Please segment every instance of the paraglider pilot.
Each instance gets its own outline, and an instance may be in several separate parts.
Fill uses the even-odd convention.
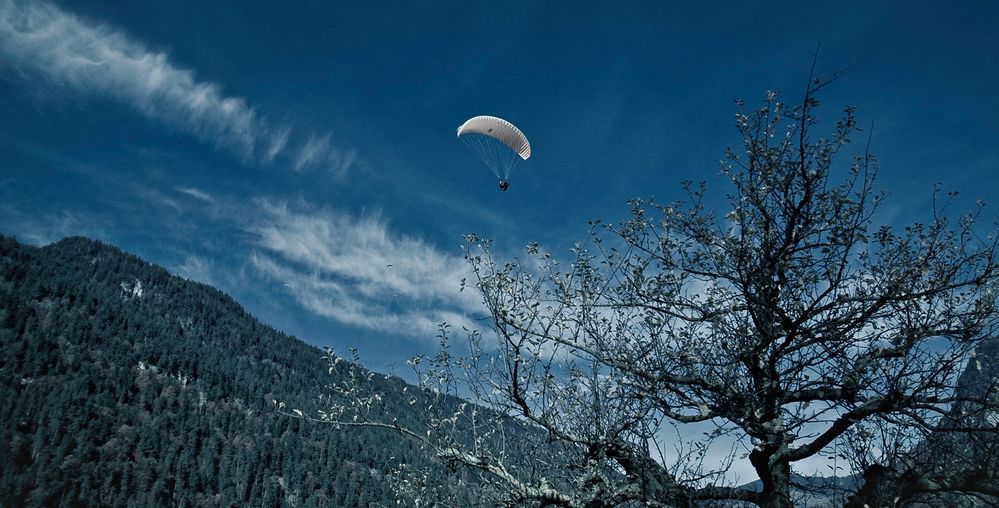
[[[499,189],[500,187],[501,191],[506,191],[509,187],[509,182],[505,180],[500,180],[499,185]]]

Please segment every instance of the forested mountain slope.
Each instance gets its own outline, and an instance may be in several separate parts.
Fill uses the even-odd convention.
[[[399,463],[434,467],[416,445],[390,433],[310,424],[276,413],[272,400],[278,399],[308,410],[329,379],[321,351],[258,322],[228,296],[208,286],[187,281],[115,248],[83,238],[70,238],[42,248],[21,245],[9,236],[0,239],[0,505],[51,506],[96,505],[261,506],[366,506],[397,503],[383,476]],[[399,379],[376,376],[374,380],[391,405],[404,385]],[[442,468],[441,483],[453,486],[457,505],[469,486]],[[406,412],[399,396],[399,421],[419,418]]]

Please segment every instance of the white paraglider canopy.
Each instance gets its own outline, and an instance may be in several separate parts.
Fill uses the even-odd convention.
[[[514,167],[531,156],[531,146],[525,135],[513,124],[500,118],[492,116],[477,116],[467,120],[457,130],[457,136],[461,140],[484,161],[497,178],[504,180],[508,179]]]

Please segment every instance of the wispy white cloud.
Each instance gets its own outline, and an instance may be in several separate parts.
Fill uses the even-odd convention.
[[[0,58],[30,79],[40,78],[76,92],[110,97],[132,106],[150,118],[155,119],[212,144],[229,150],[245,160],[268,163],[284,155],[299,170],[317,168],[343,173],[353,161],[354,152],[335,147],[328,135],[310,135],[307,140],[294,143],[290,138],[291,129],[288,125],[272,126],[242,97],[226,95],[219,84],[198,80],[192,71],[175,66],[165,53],[151,51],[121,31],[79,18],[49,3],[0,0]],[[304,151],[310,154],[306,161],[301,157]],[[315,144],[316,139],[324,140],[321,146]]]
[[[194,255],[190,255],[185,258],[183,263],[170,270],[174,273],[190,280],[215,286],[217,283],[215,276],[217,270],[213,263],[205,258]]]
[[[334,174],[339,174],[352,165],[354,161],[355,154],[349,151],[345,152],[333,149],[330,134],[319,136],[312,134],[308,139],[298,150],[295,156],[294,168],[297,172],[307,168],[317,167],[327,169]]]
[[[186,187],[176,187],[174,190],[181,193],[195,198],[206,203],[215,203],[215,198],[209,194],[201,190],[196,188]]]
[[[285,126],[274,131],[271,135],[270,143],[265,157],[268,162],[272,160],[284,150],[288,142],[291,130],[290,126]]]
[[[300,170],[305,167],[313,165],[321,160],[329,150],[330,136],[326,135],[318,138],[314,136],[310,136],[307,142],[302,146],[297,155],[294,166],[296,170]]]
[[[111,237],[106,227],[108,223],[107,217],[94,216],[70,210],[54,211],[49,213],[39,214],[27,213],[20,209],[4,204],[0,204],[0,221],[4,226],[3,234],[12,234],[20,241],[35,245],[46,245],[60,240],[69,236],[81,235],[96,239],[106,239]]]
[[[462,257],[445,253],[419,239],[391,232],[384,221],[376,217],[357,218],[330,212],[294,212],[287,205],[261,202],[261,222],[247,228],[258,237],[257,244],[260,250],[251,257],[251,264],[261,273],[280,283],[304,309],[346,324],[373,330],[427,339],[433,338],[441,321],[457,327],[475,327],[475,317],[484,313],[476,291],[459,291],[462,278],[470,277],[469,268]]]

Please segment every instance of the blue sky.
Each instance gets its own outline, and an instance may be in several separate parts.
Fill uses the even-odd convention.
[[[892,194],[883,218],[901,222],[924,219],[934,183],[959,192],[961,208],[983,198],[994,217],[999,163],[999,30],[999,4],[992,2],[576,2],[332,2],[31,2],[0,0],[0,232],[39,246],[73,234],[100,239],[231,294],[262,320],[316,345],[357,346],[370,365],[381,368],[433,347],[436,323],[476,326],[482,310],[474,293],[456,291],[467,270],[459,247],[466,232],[494,239],[500,255],[515,256],[532,240],[559,255],[585,237],[587,220],[620,221],[631,197],[681,198],[681,180],[702,180],[722,192],[717,163],[727,147],[739,142],[733,124],[735,98],[755,105],[767,90],[780,90],[790,102],[799,99],[818,42],[820,72],[851,69],[821,95],[823,117],[832,121],[846,104],[855,106],[861,126],[874,123],[872,149],[881,162],[880,187]],[[489,171],[454,137],[457,125],[480,113],[499,116],[516,123],[532,141],[533,156],[514,174],[510,191],[501,193]]]

